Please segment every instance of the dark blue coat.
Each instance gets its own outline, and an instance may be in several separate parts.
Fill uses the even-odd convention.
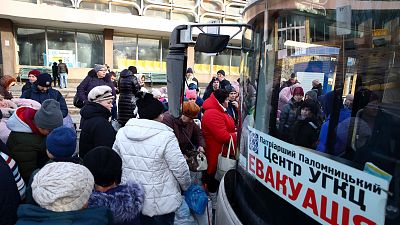
[[[19,193],[15,182],[14,177],[10,168],[1,156],[0,159],[0,215],[0,225],[12,225],[16,223],[17,217],[17,209],[21,198]]]
[[[94,87],[104,85],[110,86],[112,90],[112,95],[116,96],[115,88],[113,83],[110,79],[110,76],[107,76],[101,79],[97,77],[96,73],[93,69],[88,72],[88,74],[82,82],[78,85],[77,90],[77,94],[80,100],[84,102],[85,103],[87,103],[88,99],[87,98],[88,94]]]
[[[65,100],[61,93],[57,90],[56,90],[51,87],[49,87],[48,91],[44,93],[40,92],[37,88],[37,84],[33,84],[31,88],[27,90],[22,93],[21,98],[31,99],[36,101],[42,104],[45,100],[49,99],[53,99],[60,103],[60,108],[64,118],[68,115],[68,108]]]
[[[74,225],[112,225],[112,214],[108,209],[104,208],[89,208],[80,210],[64,212],[55,212],[42,208],[38,206],[28,204],[24,204],[19,206],[18,211],[18,220],[16,225]]]

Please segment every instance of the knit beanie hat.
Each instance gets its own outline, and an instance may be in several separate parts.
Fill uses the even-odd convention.
[[[158,100],[154,98],[152,94],[141,92],[140,92],[136,95],[138,99],[136,101],[138,108],[138,110],[139,118],[152,120],[158,117],[163,112],[164,108],[163,104]]]
[[[317,92],[313,90],[309,90],[311,91],[306,92],[306,96],[309,96],[310,99],[317,100]]]
[[[218,69],[217,74],[223,74],[221,75],[225,76],[225,74],[224,70],[219,70]]]
[[[88,100],[91,102],[98,102],[106,100],[113,99],[114,97],[112,94],[112,88],[106,85],[101,85],[103,86],[97,86],[92,89],[89,93],[88,96]]]
[[[99,185],[103,187],[107,187],[111,185],[115,182],[118,183],[121,181],[122,171],[122,160],[120,156],[113,150],[109,147],[104,146],[100,146],[93,149],[88,152],[85,156],[83,160],[84,164],[90,171],[94,175],[95,184]]]
[[[85,167],[81,165],[69,162],[53,162],[46,165],[34,176],[32,184],[32,194],[34,199],[40,207],[53,211],[60,212],[73,211],[82,209],[83,207],[88,201],[94,187],[94,178],[90,171]]]
[[[47,99],[42,103],[41,107],[36,113],[34,119],[36,126],[40,128],[52,130],[63,125],[63,116],[61,111],[59,102],[53,99]]]
[[[162,94],[160,90],[156,88],[154,88],[153,90],[152,88],[152,93],[154,98],[158,98],[161,97]]]
[[[28,74],[28,76],[31,74],[35,76],[36,77],[38,77],[39,76],[41,72],[38,70],[31,70]]]
[[[199,91],[199,90],[196,84],[195,83],[191,83],[188,85],[188,89],[190,90],[194,90]]]
[[[101,65],[95,65],[94,69],[96,73],[101,70],[103,69],[106,70],[107,68],[103,65],[99,64]]]
[[[316,101],[311,99],[307,99],[303,101],[300,107],[300,110],[304,108],[308,108],[313,114],[313,115],[317,115],[318,113],[318,107]]]
[[[46,142],[47,150],[56,158],[63,158],[70,157],[75,153],[76,147],[77,136],[75,132],[71,128],[64,126],[62,126],[57,128],[50,132],[50,133],[47,137]]]
[[[42,87],[50,87],[51,85],[52,79],[50,75],[51,74],[46,73],[42,73],[37,76],[36,84]]]
[[[186,72],[187,73],[192,73],[193,74],[194,73],[192,68],[189,67]]]
[[[197,97],[197,95],[196,90],[187,90],[186,93],[186,98],[188,99],[192,99],[190,98],[196,99]]]
[[[295,87],[293,91],[293,95],[292,93],[293,96],[298,95],[304,96],[304,92],[302,87]]]
[[[198,114],[200,110],[200,107],[194,102],[185,102],[184,101],[183,106],[182,114],[188,117],[193,119],[197,118]]]

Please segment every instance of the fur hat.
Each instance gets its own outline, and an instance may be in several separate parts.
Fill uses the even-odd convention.
[[[138,108],[138,110],[139,118],[152,120],[158,117],[164,111],[164,107],[162,103],[158,100],[154,98],[152,94],[141,92],[140,92],[136,95],[138,99],[136,101]]]
[[[61,111],[59,102],[53,99],[47,99],[42,103],[41,107],[36,113],[34,117],[34,119],[36,126],[40,128],[52,130],[63,125],[63,116]]]
[[[225,76],[225,71],[223,70],[219,70],[218,69],[217,74],[223,74],[221,75]]]
[[[187,90],[186,93],[186,98],[188,99],[192,98],[196,99],[197,97],[197,95],[196,90]]]
[[[193,119],[197,118],[198,114],[200,110],[200,107],[194,102],[185,102],[184,101],[183,106],[182,114],[188,117]]]
[[[53,162],[46,165],[34,176],[32,184],[32,194],[34,199],[40,207],[53,211],[60,212],[73,211],[82,209],[87,202],[92,192],[94,185],[94,180],[93,176],[87,168],[81,165],[69,162]]]
[[[5,75],[1,77],[0,81],[0,85],[5,89],[6,89],[10,86],[12,82],[16,82],[17,81],[16,78],[13,77],[9,75]]]
[[[46,144],[48,152],[52,154],[55,158],[62,158],[71,157],[75,152],[76,148],[77,136],[75,132],[75,131],[70,128],[65,126],[62,126],[55,129],[51,132],[49,134],[46,139]]]
[[[304,96],[304,92],[302,87],[295,87],[293,90],[293,95],[292,93],[293,96],[298,95]]]
[[[42,73],[37,76],[36,84],[42,87],[50,87],[52,82],[52,79],[50,74],[46,73]]]
[[[85,156],[83,160],[84,162],[84,166],[86,166],[94,176],[95,184],[99,185],[103,187],[107,187],[111,185],[115,182],[118,184],[121,180],[122,172],[122,160],[120,156],[113,150],[109,147],[103,146],[99,146],[89,151]]]
[[[36,77],[38,77],[39,76],[41,72],[38,70],[31,70],[28,74],[28,76],[31,74],[35,76]]]
[[[101,65],[96,64],[98,65],[95,65],[94,70],[96,73],[101,70],[103,69],[106,70],[107,69],[106,66],[99,64]]]
[[[106,100],[113,99],[114,97],[112,94],[112,88],[106,85],[100,85],[102,86],[97,86],[92,89],[89,93],[88,96],[88,100],[91,102],[98,102]]]

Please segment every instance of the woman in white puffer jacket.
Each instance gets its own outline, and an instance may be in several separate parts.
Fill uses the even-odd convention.
[[[113,148],[121,157],[123,161],[122,182],[133,181],[140,183],[144,186],[145,192],[145,197],[141,220],[141,225],[152,224],[173,224],[174,220],[174,213],[182,203],[181,190],[185,191],[189,186],[191,182],[188,166],[185,159],[180,150],[178,142],[171,128],[161,122],[162,118],[163,106],[161,102],[156,99],[150,94],[139,93],[137,102],[138,112],[140,119],[133,118],[128,121],[125,126],[118,131]]]

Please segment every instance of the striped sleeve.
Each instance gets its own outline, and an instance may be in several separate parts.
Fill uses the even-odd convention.
[[[19,172],[17,164],[11,157],[6,154],[2,152],[0,152],[0,156],[4,159],[10,168],[14,177],[21,199],[23,199],[25,198],[25,194],[26,188],[25,184]]]

